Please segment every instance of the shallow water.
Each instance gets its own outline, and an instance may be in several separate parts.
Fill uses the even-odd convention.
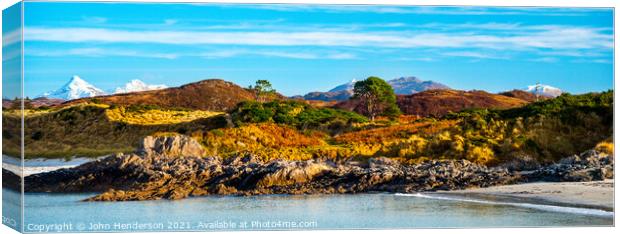
[[[67,194],[59,195],[38,193],[25,195],[25,231],[36,232],[41,230],[51,232],[60,230],[65,232],[150,230],[154,231],[177,230],[279,230],[302,229],[366,229],[421,228],[488,227],[573,226],[608,226],[613,224],[613,213],[587,209],[576,212],[570,209],[540,206],[534,204],[522,206],[506,202],[483,201],[437,197],[433,194],[411,195],[389,194],[321,195],[272,195],[245,197],[229,196],[211,196],[172,201],[106,202],[79,202],[94,194]],[[3,190],[4,197],[19,195],[13,191]],[[18,209],[17,205],[4,208],[6,209]]]
[[[28,175],[52,171],[64,168],[69,168],[73,167],[92,161],[105,157],[105,156],[98,157],[94,158],[70,158],[70,160],[62,159],[52,159],[40,158],[23,160],[24,167],[22,167],[22,162],[20,159],[5,155],[2,155],[2,168],[6,169],[18,175],[28,176]]]

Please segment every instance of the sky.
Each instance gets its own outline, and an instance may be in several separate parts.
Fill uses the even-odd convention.
[[[26,2],[24,8],[24,66],[25,94],[32,97],[61,86],[75,74],[103,90],[112,90],[133,79],[139,79],[149,84],[164,84],[171,87],[210,78],[220,78],[246,87],[259,79],[268,79],[278,91],[289,96],[303,94],[313,91],[325,91],[354,79],[378,76],[387,80],[405,76],[413,76],[442,83],[456,89],[498,92],[517,88],[521,89],[538,82],[556,87],[571,93],[581,93],[613,89],[613,9],[607,8],[416,7],[411,6],[351,5],[297,5],[104,3],[68,3]],[[3,46],[11,46],[11,39],[3,41]]]

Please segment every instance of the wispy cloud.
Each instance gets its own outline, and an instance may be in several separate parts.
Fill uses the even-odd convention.
[[[17,28],[19,29],[12,30],[5,33],[3,33],[2,39],[2,43],[3,47],[6,46],[16,43],[17,43],[21,41],[21,28]]]
[[[493,54],[480,52],[468,51],[453,51],[455,52],[450,52],[440,53],[444,56],[453,57],[466,57],[480,59],[508,59],[508,57],[504,56],[500,56]]]
[[[612,62],[612,60],[604,59],[575,59],[577,60],[573,60],[570,62],[577,63],[592,63],[607,64],[611,64]]]
[[[222,58],[226,58],[251,55],[269,57],[276,57],[298,59],[332,59],[336,60],[347,59],[356,59],[357,57],[355,54],[340,52],[315,53],[307,52],[294,52],[288,51],[266,50],[256,50],[234,49],[229,50],[220,50],[205,52],[200,54],[199,56],[205,58],[211,59]]]
[[[557,62],[558,60],[558,58],[554,57],[540,57],[538,58],[531,59],[528,61],[536,62],[553,63]]]
[[[170,31],[140,31],[118,30],[98,28],[51,28],[33,27],[25,29],[25,39],[29,41],[84,42],[123,43],[197,44],[237,45],[272,46],[332,46],[406,48],[482,48],[508,50],[514,50],[532,48],[563,49],[608,49],[613,48],[613,36],[603,33],[596,29],[581,27],[570,27],[556,28],[523,34],[509,35],[502,35],[479,33],[419,33],[386,31],[382,32],[343,32],[321,31],[295,32],[238,32]]]
[[[36,49],[31,49],[26,51],[28,56],[49,57],[73,56],[94,57],[114,56],[125,57],[137,57],[152,58],[173,59],[177,58],[178,54],[157,53],[126,50],[113,49],[95,48],[90,47],[88,48],[77,48],[65,50],[58,50]]]
[[[202,52],[166,53],[160,53],[149,51],[145,51],[123,50],[111,48],[87,47],[85,48],[75,48],[63,50],[53,50],[42,48],[29,49],[26,55],[40,57],[54,57],[71,56],[94,57],[107,57],[105,56],[154,58],[167,59],[175,59],[183,57],[198,57],[208,59],[216,59],[237,57],[246,56],[275,57],[295,59],[329,59],[336,60],[357,59],[356,54],[338,51],[316,52],[294,52],[286,50],[279,50],[275,49],[269,50],[230,49],[213,50]]]
[[[245,4],[243,5],[220,5],[220,7],[237,8],[249,8],[275,11],[298,12],[346,13],[367,12],[386,14],[421,14],[444,15],[530,15],[553,16],[583,16],[590,12],[597,11],[597,9],[591,8],[584,9],[576,8],[563,9],[559,8],[516,7],[503,7],[499,8],[493,7],[443,7],[421,6],[375,6],[353,5],[323,5],[289,4]]]

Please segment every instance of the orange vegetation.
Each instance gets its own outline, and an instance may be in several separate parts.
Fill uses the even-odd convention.
[[[352,143],[378,143],[392,141],[409,137],[414,134],[422,134],[426,135],[430,134],[434,134],[453,126],[457,124],[457,120],[450,120],[436,121],[428,120],[430,121],[417,122],[406,124],[402,124],[391,126],[347,133],[341,135],[334,138],[335,142],[343,144]]]

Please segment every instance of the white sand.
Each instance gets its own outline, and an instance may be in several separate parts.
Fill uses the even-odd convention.
[[[614,180],[606,180],[604,181],[582,182],[548,182],[528,183],[512,185],[499,186],[484,188],[478,188],[445,192],[448,194],[478,195],[485,195],[502,196],[511,198],[524,199],[543,202],[597,208],[608,210],[613,210],[614,206]]]

